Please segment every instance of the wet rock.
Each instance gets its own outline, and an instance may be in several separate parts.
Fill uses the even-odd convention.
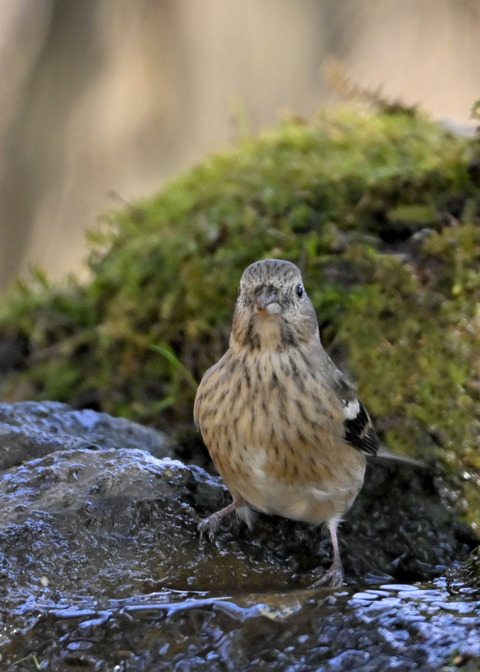
[[[60,451],[5,471],[0,482],[0,544],[4,552],[0,591],[11,592],[12,585],[20,596],[52,594],[117,597],[159,589],[162,585],[185,586],[195,575],[193,542],[198,546],[195,523],[190,512],[190,491],[196,475],[180,463],[168,458],[158,460],[145,450],[112,449]]]
[[[220,480],[198,467],[172,459],[173,447],[155,432],[90,411],[77,412],[61,404],[30,404],[0,405],[0,430],[6,438],[6,465],[0,473],[0,656],[3,670],[33,670],[37,664],[51,670],[82,669],[108,670],[189,669],[286,669],[293,664],[302,669],[355,669],[384,670],[393,655],[399,670],[429,670],[446,663],[453,652],[453,639],[462,643],[461,655],[478,656],[474,637],[479,619],[465,618],[474,611],[474,594],[450,590],[444,576],[467,556],[477,539],[442,499],[442,483],[438,474],[401,465],[371,466],[364,489],[340,530],[348,587],[342,591],[305,590],[330,561],[331,549],[327,538],[316,528],[273,517],[259,516],[252,532],[234,519],[224,521],[214,543],[199,540],[196,517],[206,515],[231,501]],[[434,608],[415,585],[397,590],[391,583],[433,580]],[[442,639],[437,632],[444,626],[451,633]]]
[[[160,432],[123,419],[114,417],[88,409],[76,410],[67,405],[56,402],[21,402],[10,404],[0,404],[0,470],[19,464],[26,460],[45,455],[58,450],[101,446],[105,448],[129,448],[142,447],[158,457],[172,456],[173,452],[167,436]]]

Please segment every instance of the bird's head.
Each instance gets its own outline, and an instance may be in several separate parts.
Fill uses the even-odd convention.
[[[254,349],[267,348],[279,351],[291,347],[296,347],[318,336],[318,324],[314,308],[304,288],[300,270],[291,262],[273,259],[256,262],[247,267],[242,276],[234,316],[232,331],[232,340],[237,343]]]

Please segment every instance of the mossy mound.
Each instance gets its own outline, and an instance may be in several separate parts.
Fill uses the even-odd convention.
[[[39,274],[33,286],[19,288],[8,300],[0,315],[3,350],[16,347],[17,367],[6,376],[2,386],[3,400],[53,399],[96,408],[156,425],[190,421],[195,380],[225,350],[239,278],[246,264],[264,257],[286,258],[302,266],[306,285],[319,316],[324,343],[355,379],[386,443],[393,449],[423,458],[435,451],[453,460],[465,475],[470,522],[480,523],[480,356],[480,197],[476,141],[460,138],[422,116],[409,113],[363,115],[346,111],[322,115],[312,123],[291,119],[259,138],[243,140],[229,152],[215,156],[171,184],[158,196],[109,215],[105,230],[92,237],[91,280],[83,285],[73,280],[65,288],[51,287]]]

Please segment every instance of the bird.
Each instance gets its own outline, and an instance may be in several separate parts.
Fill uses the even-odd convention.
[[[231,504],[199,521],[200,536],[206,534],[212,540],[223,518],[234,511],[251,527],[257,512],[328,527],[333,551],[333,561],[330,567],[313,585],[341,586],[345,580],[336,529],[363,486],[367,456],[375,456],[379,449],[379,440],[366,409],[358,398],[355,386],[336,366],[322,346],[316,312],[306,292],[299,268],[290,261],[275,259],[255,261],[243,271],[234,312],[228,349],[218,362],[206,371],[198,387],[194,404],[194,419],[212,459],[232,497]]]

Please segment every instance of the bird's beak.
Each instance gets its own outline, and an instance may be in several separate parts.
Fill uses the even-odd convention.
[[[257,296],[256,299],[257,308],[261,311],[265,311],[270,314],[275,314],[280,312],[280,306],[277,299],[277,292],[267,287],[263,287]]]

